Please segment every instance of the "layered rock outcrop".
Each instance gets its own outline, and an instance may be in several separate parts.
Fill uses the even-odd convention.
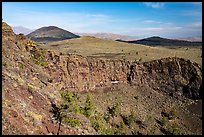
[[[201,67],[196,63],[180,58],[166,58],[159,60],[155,60],[150,62],[140,63],[135,63],[124,60],[101,60],[89,58],[86,58],[80,55],[66,55],[68,56],[52,55],[50,53],[50,60],[55,67],[51,66],[46,67],[47,71],[50,72],[50,75],[53,76],[54,81],[62,81],[66,82],[66,88],[70,90],[84,91],[91,90],[95,90],[95,89],[121,83],[126,84],[136,85],[145,84],[151,87],[156,90],[162,91],[171,95],[184,95],[190,98],[201,98],[202,73]],[[55,72],[59,71],[55,76]]]

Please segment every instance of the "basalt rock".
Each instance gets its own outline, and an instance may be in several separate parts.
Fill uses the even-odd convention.
[[[177,96],[178,95],[183,95],[189,98],[196,99],[201,98],[201,91],[202,79],[201,75],[202,71],[200,66],[198,64],[194,63],[189,60],[187,60],[180,58],[175,58],[167,58],[156,61],[152,61],[150,62],[144,63],[145,71],[144,69],[143,74],[147,74],[143,80],[151,87],[162,91],[168,93],[168,94]]]
[[[172,96],[183,95],[189,98],[196,99],[201,98],[201,94],[202,76],[201,78],[202,71],[200,66],[196,63],[180,58],[166,58],[159,60],[155,60],[150,62],[140,63],[135,63],[124,60],[103,60],[88,58],[86,58],[80,55],[69,55],[65,56],[53,55],[53,65],[55,64],[55,68],[54,66],[47,67],[49,73],[54,76],[56,72],[57,77],[53,78],[66,82],[66,87],[70,90],[85,91],[90,90],[94,90],[98,88],[109,87],[115,84],[119,84],[119,83],[135,85],[145,84],[156,90],[162,91]]]

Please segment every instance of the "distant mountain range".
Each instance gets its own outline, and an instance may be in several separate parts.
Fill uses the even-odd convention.
[[[36,30],[32,29],[30,29],[25,27],[19,26],[13,26],[12,28],[14,32],[14,33],[18,34],[22,33],[22,34],[26,35]]]
[[[181,40],[174,39],[170,39],[158,37],[151,37],[147,38],[138,40],[131,41],[117,40],[116,41],[124,42],[128,43],[141,44],[151,46],[202,46],[202,42],[193,42]]]
[[[176,39],[180,40],[184,40],[194,42],[202,42],[202,36],[198,36],[197,37],[193,37],[179,38]]]
[[[133,43],[136,41],[140,43],[144,43],[145,39],[140,39],[137,37],[130,36],[126,35],[123,35],[111,33],[81,33],[77,32],[72,35],[72,36],[75,35],[75,37],[84,36],[93,36],[99,38],[111,40],[115,40]],[[13,26],[12,28],[15,33],[18,34],[23,33],[24,35],[28,35],[28,37],[34,37],[32,36],[27,34],[34,32],[35,30],[36,29],[31,29],[21,26]],[[195,37],[191,37],[175,38],[170,38],[169,40],[179,40],[183,41],[198,42],[202,42],[202,36],[199,36]],[[150,39],[149,38],[146,40],[150,41],[148,40],[152,41],[151,39],[156,39],[153,37]],[[68,33],[66,35],[70,35],[71,32],[67,31]],[[56,35],[60,36],[59,35],[60,30],[56,32],[59,33]],[[44,30],[40,30],[42,31],[46,30],[46,27],[42,27],[44,28]],[[51,31],[53,32],[45,32],[48,33],[52,33],[56,31]],[[61,36],[63,37],[65,37],[61,39],[67,38],[67,37]],[[56,27],[55,30],[56,28],[60,29],[61,28]],[[50,26],[53,27],[54,30],[54,26]],[[61,32],[63,33],[65,34],[65,32]],[[40,31],[36,32],[39,33],[39,32]],[[52,37],[54,37],[53,34]],[[170,41],[166,42],[168,43]],[[151,42],[150,42],[151,44],[153,43]],[[155,43],[154,41],[153,45]],[[67,30],[62,30],[65,31]],[[42,33],[41,31],[40,33]],[[161,41],[163,41],[162,39]],[[68,38],[69,40],[69,37]],[[38,39],[39,41],[39,38]]]
[[[112,33],[74,33],[81,36],[93,36],[99,38],[111,40],[117,40],[117,39],[129,41],[133,40],[137,40],[139,38],[136,37],[125,35],[116,34]]]
[[[36,30],[25,36],[28,38],[37,42],[45,43],[55,41],[59,41],[67,39],[77,38],[81,37],[79,36],[74,34],[66,30],[59,28],[55,26],[50,26],[46,27],[43,27]]]

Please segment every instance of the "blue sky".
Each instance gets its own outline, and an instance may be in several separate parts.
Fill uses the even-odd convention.
[[[7,22],[10,26],[21,26],[32,29],[36,29],[45,26],[57,26],[72,32],[80,32],[89,33],[104,32],[120,34],[125,35],[135,36],[141,38],[141,37],[158,36],[171,38],[174,37],[187,37],[202,36],[202,2],[2,2],[2,15],[3,21]]]

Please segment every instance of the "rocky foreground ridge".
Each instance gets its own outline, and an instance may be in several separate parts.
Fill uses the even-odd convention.
[[[130,62],[126,60],[103,60],[71,54],[65,55],[52,51],[48,51],[38,48],[36,43],[27,39],[22,35],[18,35],[14,34],[10,26],[3,22],[2,25],[2,62],[3,66],[2,77],[3,92],[2,90],[3,100],[3,116],[7,115],[10,112],[9,105],[13,104],[15,109],[12,109],[11,113],[13,117],[10,119],[5,119],[6,123],[3,127],[3,131],[5,134],[9,131],[8,125],[12,125],[13,131],[30,134],[41,132],[46,133],[51,133],[57,130],[57,125],[46,119],[43,117],[51,117],[50,108],[48,107],[51,103],[60,101],[59,91],[65,90],[82,92],[85,91],[92,91],[106,87],[110,87],[119,84],[126,84],[134,86],[142,84],[145,84],[159,92],[163,92],[175,98],[186,97],[193,99],[199,99],[202,95],[201,91],[202,85],[202,69],[197,63],[181,58],[166,58],[142,63],[134,62]],[[64,134],[73,134],[83,132],[76,129],[71,129],[62,127]],[[34,119],[33,125],[28,123],[30,118]],[[37,114],[33,112],[41,112],[41,117]],[[20,125],[19,127],[15,127],[15,124]]]

